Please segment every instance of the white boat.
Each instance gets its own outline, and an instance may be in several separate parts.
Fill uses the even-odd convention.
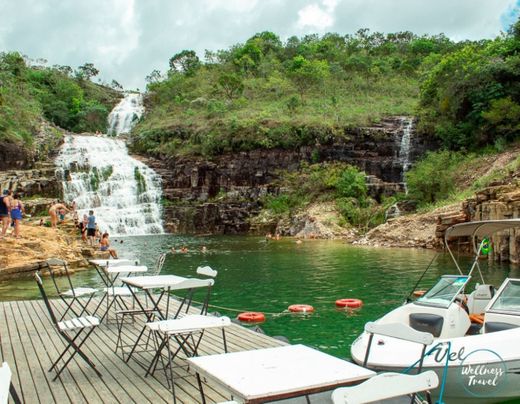
[[[520,227],[520,219],[472,222],[455,225],[446,230],[445,242],[458,270],[458,274],[442,276],[435,285],[414,301],[405,303],[364,328],[365,332],[354,341],[351,348],[351,355],[354,361],[371,369],[397,372],[406,371],[415,373],[419,370],[434,370],[442,381],[440,387],[433,392],[434,397],[441,395],[447,403],[462,402],[501,402],[520,397],[520,279],[506,278],[498,289],[485,282],[479,263],[479,256],[486,247],[487,239],[497,232]],[[449,238],[471,236],[476,257],[468,273],[464,274],[447,244]],[[469,283],[475,272],[480,279],[473,290],[469,290]],[[473,322],[469,319],[480,320],[481,324]]]

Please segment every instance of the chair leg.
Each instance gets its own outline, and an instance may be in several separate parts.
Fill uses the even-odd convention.
[[[96,369],[95,365],[84,353],[81,349],[81,347],[86,341],[90,335],[94,330],[93,326],[87,333],[81,341],[77,345],[74,341],[83,330],[80,330],[72,340],[66,333],[60,333],[63,337],[63,338],[69,342],[69,346],[66,348],[66,352],[71,346],[74,351],[59,370],[52,381],[55,381],[77,353],[95,372],[99,377],[102,377],[101,373]]]
[[[15,404],[21,404],[22,402],[12,382],[10,384],[9,390],[12,400],[14,403]]]
[[[173,373],[173,359],[170,347],[170,343],[169,342],[170,340],[167,336],[167,340],[168,358],[168,364],[170,376],[172,393],[173,397],[173,403],[176,404],[175,385],[175,383]]]

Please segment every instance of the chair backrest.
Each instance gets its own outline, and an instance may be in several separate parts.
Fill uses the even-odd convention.
[[[191,306],[193,300],[193,296],[196,290],[200,290],[206,286],[206,291],[205,297],[201,304],[200,314],[204,315],[207,314],[209,303],[209,298],[211,294],[211,289],[214,283],[214,279],[207,279],[189,278],[169,289],[172,290],[186,290],[185,298],[182,301],[177,310],[175,317],[176,317],[184,310],[187,314]]]
[[[426,346],[432,344],[434,339],[433,335],[426,332],[418,331],[403,323],[395,323],[381,324],[373,322],[370,322],[365,325],[365,331],[370,334],[363,364],[364,368],[367,365],[374,334],[392,337],[413,342],[422,344],[423,346],[418,368],[420,373],[422,366]]]
[[[199,267],[196,269],[196,273],[200,275],[207,276],[213,278],[214,278],[218,275],[218,271],[214,270],[210,267],[209,266],[205,266],[203,267]]]
[[[47,267],[57,293],[61,295],[62,291],[60,287],[59,283],[57,279],[60,275],[65,275],[67,280],[68,287],[71,291],[75,298],[74,288],[69,274],[67,262],[61,259],[53,258],[48,258],[46,262]],[[61,266],[63,269],[63,273],[58,274],[52,267]]]
[[[44,288],[40,273],[39,272],[35,272],[34,276],[35,280],[36,281],[41,295],[44,301],[46,307],[48,311],[51,318],[52,323],[57,327],[58,326],[58,322],[48,298]]]
[[[408,395],[436,388],[439,384],[439,380],[437,375],[434,371],[430,370],[416,375],[411,375],[396,373],[381,373],[356,386],[339,388],[335,390],[332,395],[332,400],[334,404],[356,404],[369,402]]]
[[[159,275],[161,272],[164,265],[167,253],[161,253],[156,261],[152,271],[148,271],[148,275],[153,276]]]
[[[433,343],[434,338],[432,334],[425,332],[418,331],[402,323],[398,323],[380,324],[372,322],[368,322],[365,326],[365,331],[369,333],[392,337],[425,345],[429,345]]]
[[[0,368],[0,404],[8,404],[9,392],[11,381],[12,373],[8,364],[5,361]]]

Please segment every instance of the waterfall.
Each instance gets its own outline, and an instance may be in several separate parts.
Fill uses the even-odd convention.
[[[108,121],[108,134],[117,136],[121,134],[129,133],[134,125],[144,112],[143,99],[142,94],[138,93],[126,93],[124,97],[109,114]]]
[[[112,235],[138,235],[163,233],[161,217],[161,181],[159,176],[151,169],[141,162],[129,156],[123,140],[106,137],[86,136],[67,136],[56,160],[63,181],[64,197],[66,202],[76,201],[78,211],[80,218],[92,208],[101,232],[107,231]]]
[[[409,158],[410,158],[410,147],[411,139],[413,124],[413,118],[402,118],[402,135],[400,143],[399,154],[399,161],[402,167],[402,178],[404,182],[404,174],[411,166]]]

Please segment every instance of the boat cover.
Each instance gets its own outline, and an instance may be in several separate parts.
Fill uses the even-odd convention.
[[[448,228],[445,233],[445,240],[451,237],[457,237],[468,236],[481,238],[486,236],[490,236],[496,232],[509,229],[511,228],[520,227],[520,219],[506,219],[502,220],[495,220],[475,221],[457,224]]]

